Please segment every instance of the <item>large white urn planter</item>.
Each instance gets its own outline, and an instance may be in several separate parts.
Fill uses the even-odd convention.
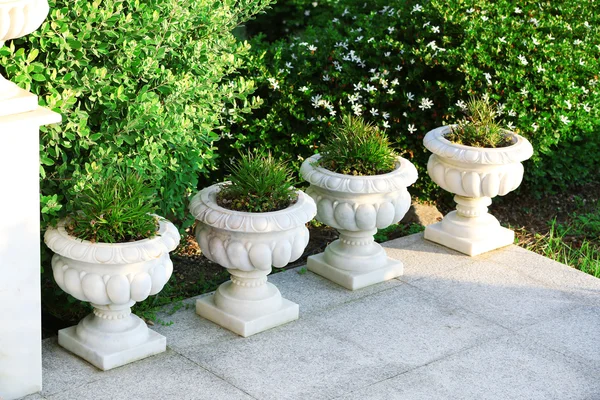
[[[354,290],[397,277],[403,274],[403,265],[400,261],[388,258],[383,248],[374,241],[374,235],[377,231],[400,221],[409,209],[411,202],[407,187],[413,184],[418,176],[415,168],[408,160],[398,157],[395,170],[386,174],[367,176],[353,176],[336,173],[318,166],[317,162],[321,157],[317,154],[305,160],[301,168],[301,176],[311,184],[307,191],[317,204],[317,220],[338,230],[340,234],[339,239],[328,245],[324,253],[309,257],[307,264],[308,269],[350,290]]]
[[[273,267],[281,268],[301,257],[309,241],[309,234],[306,224],[314,217],[316,210],[313,200],[302,191],[298,191],[298,200],[286,209],[273,212],[260,213],[238,212],[218,206],[216,197],[221,184],[216,184],[202,190],[192,198],[189,208],[196,220],[196,237],[203,254],[209,259],[228,269],[232,279],[222,284],[213,295],[197,299],[196,308],[197,314],[244,337],[252,335],[297,319],[300,313],[298,305],[282,297],[276,286],[266,280]]]
[[[428,226],[424,234],[425,239],[438,243],[471,256],[477,255],[491,250],[512,244],[514,240],[514,232],[501,226],[497,219],[487,212],[492,197],[505,195],[518,187],[522,181],[524,170],[521,162],[531,157],[534,149],[525,138],[512,132],[506,131],[507,135],[512,138],[513,145],[497,148],[477,148],[453,143],[444,138],[452,129],[449,125],[429,131],[424,138],[424,146],[432,152],[428,164],[428,172],[433,181],[445,190],[455,194],[456,209],[445,216],[441,222]]]
[[[126,243],[92,243],[69,235],[64,227],[64,221],[55,228],[49,228],[45,234],[45,242],[55,254],[52,259],[52,267],[55,280],[62,290],[82,301],[90,302],[95,310],[77,325],[59,331],[58,344],[103,370],[107,370],[166,351],[166,338],[149,329],[144,321],[130,312],[134,304],[160,292],[172,274],[173,266],[168,253],[179,245],[180,236],[175,225],[161,218],[157,235],[152,238]]]

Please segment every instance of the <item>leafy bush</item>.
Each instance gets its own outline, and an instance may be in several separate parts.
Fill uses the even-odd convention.
[[[377,127],[365,122],[363,118],[346,115],[340,124],[335,127],[333,134],[322,147],[322,156],[319,160],[319,165],[331,171],[349,175],[376,175],[391,172],[395,167],[396,155],[391,147],[386,135],[380,131]]]
[[[249,49],[248,43],[238,41],[231,32],[239,24],[265,9],[273,0],[228,0],[158,1],[112,0],[74,1],[50,0],[50,15],[40,29],[22,39],[10,41],[0,50],[0,63],[13,81],[39,95],[41,104],[63,114],[63,125],[42,129],[40,153],[42,165],[41,172],[42,211],[45,222],[72,212],[70,200],[105,168],[120,160],[149,180],[156,191],[161,215],[171,218],[183,218],[188,195],[197,188],[198,177],[216,167],[214,144],[219,138],[218,130],[224,120],[249,111],[260,104],[259,99],[250,97],[255,88],[254,83],[235,73]]]
[[[490,102],[488,96],[481,99],[471,98],[468,102],[464,110],[468,116],[464,119],[459,121],[457,125],[453,126],[449,133],[445,135],[445,138],[455,143],[476,147],[481,147],[492,148],[509,146],[512,142],[495,120],[496,116],[496,109]]]
[[[73,201],[73,206],[77,211],[69,217],[69,222],[66,226],[67,231],[75,237],[93,242],[118,243],[139,240],[155,236],[158,225],[156,216],[151,215],[155,210],[156,197],[151,189],[147,187],[144,181],[139,175],[130,172],[122,174],[112,174],[106,178],[95,182],[76,196]]]
[[[248,212],[270,212],[285,209],[296,200],[297,195],[292,186],[294,182],[293,173],[286,163],[276,159],[270,154],[266,155],[257,152],[242,154],[230,167],[231,173],[228,177],[230,184],[223,184],[217,195],[217,203],[221,206],[232,210]]]
[[[349,113],[362,116],[382,128],[403,155],[415,163],[422,178],[415,184],[422,194],[430,194],[434,186],[426,176],[425,167],[429,155],[421,144],[424,134],[435,127],[456,122],[460,117],[460,110],[470,96],[489,93],[508,128],[528,138],[534,146],[535,154],[526,166],[528,187],[538,192],[549,191],[591,178],[600,160],[600,138],[595,132],[600,122],[597,105],[600,99],[596,74],[600,66],[600,14],[581,2],[519,2],[519,7],[507,0],[492,2],[480,0],[473,2],[431,0],[422,4],[416,1],[350,1],[320,1],[315,8],[306,0],[304,8],[311,13],[295,19],[307,27],[271,44],[260,35],[252,39],[253,52],[247,72],[258,81],[258,92],[266,104],[244,121],[240,118],[231,121],[229,139],[219,143],[219,152],[226,154],[235,148],[265,145],[278,154],[287,154],[293,159],[302,159],[317,151],[338,114]]]

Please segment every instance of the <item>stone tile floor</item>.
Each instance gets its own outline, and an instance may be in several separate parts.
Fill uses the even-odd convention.
[[[244,339],[195,315],[193,299],[185,300],[185,306],[173,314],[163,313],[160,318],[173,324],[152,328],[167,337],[168,348],[165,353],[104,373],[59,347],[54,337],[43,344],[44,390],[26,399],[178,399],[232,400],[237,399],[428,399],[566,399],[600,400],[600,280],[515,246],[511,246],[472,258],[423,240],[421,233],[385,243],[389,256],[404,261],[405,271],[401,278],[352,292],[342,288],[312,273],[296,269],[273,275],[270,279],[288,299],[300,304],[300,320]]]

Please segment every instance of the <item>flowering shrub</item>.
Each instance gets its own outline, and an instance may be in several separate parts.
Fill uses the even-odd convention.
[[[161,215],[171,218],[183,218],[188,194],[197,187],[198,176],[215,167],[214,141],[218,139],[215,129],[222,125],[224,108],[229,105],[231,116],[248,111],[260,103],[250,96],[254,89],[254,83],[239,76],[229,78],[241,65],[250,45],[237,40],[231,32],[239,24],[266,8],[272,0],[216,1],[202,0],[187,2],[175,0],[157,1],[103,0],[50,0],[51,10],[47,20],[38,31],[21,39],[7,42],[0,50],[0,65],[5,66],[7,76],[40,96],[40,103],[64,115],[62,125],[42,129],[40,154],[42,165],[41,171],[42,211],[45,221],[70,211],[70,199],[95,179],[102,176],[107,166],[118,162],[147,178],[156,192]]]
[[[535,190],[547,190],[589,178],[600,160],[600,140],[594,131],[598,126],[598,81],[596,75],[600,65],[599,15],[594,15],[593,8],[577,2],[521,2],[519,7],[508,1],[491,2],[475,1],[468,6],[458,0],[425,2],[361,1],[329,2],[306,2],[304,18],[312,18],[314,23],[301,32],[271,43],[258,36],[252,40],[253,52],[248,71],[259,83],[259,91],[266,104],[250,118],[234,118],[219,151],[226,153],[229,147],[267,146],[276,154],[286,154],[300,160],[316,151],[340,114],[349,113],[364,117],[386,131],[401,153],[416,164],[422,176],[416,186],[423,193],[429,193],[433,186],[424,172],[428,155],[421,143],[424,134],[433,127],[455,122],[463,116],[461,110],[471,95],[487,96],[499,104],[497,111],[505,125],[530,139],[537,151],[527,167],[526,179]]]

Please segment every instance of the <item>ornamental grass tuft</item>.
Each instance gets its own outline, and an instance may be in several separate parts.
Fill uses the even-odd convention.
[[[149,238],[156,235],[158,224],[157,217],[151,214],[156,210],[154,193],[137,173],[128,172],[124,174],[112,175],[92,183],[73,199],[73,209],[79,210],[69,217],[66,229],[69,234],[83,240],[89,240],[90,242],[117,243],[129,242]]]
[[[511,138],[506,135],[506,131],[495,121],[497,115],[495,106],[491,104],[488,97],[480,99],[472,97],[466,104],[465,110],[467,117],[457,123],[445,137],[447,139],[452,142],[468,146],[484,148],[493,148],[510,146],[512,142]]]
[[[377,126],[367,122],[362,118],[346,115],[334,131],[334,136],[322,146],[321,153],[322,157],[319,161],[319,166],[338,173],[349,175],[376,175],[388,173],[394,170],[397,155],[392,148],[386,134],[379,130]]]
[[[234,211],[251,212],[269,212],[281,210],[287,208],[297,200],[297,194],[293,187],[294,183],[293,172],[286,162],[274,158],[271,153],[265,154],[259,152],[243,154],[229,166],[230,173],[228,177],[229,183],[223,185],[217,195],[217,202],[220,206]]]

